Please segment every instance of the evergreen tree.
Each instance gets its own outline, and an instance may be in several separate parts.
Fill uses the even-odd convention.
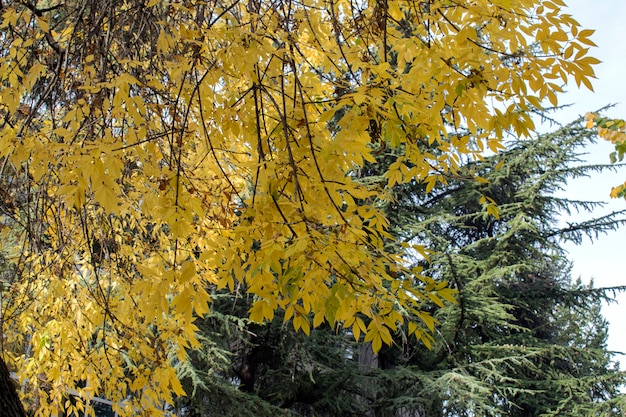
[[[580,166],[580,150],[590,139],[590,132],[575,123],[533,140],[515,140],[508,151],[480,162],[469,163],[459,175],[477,173],[487,181],[472,182],[453,179],[426,200],[419,200],[419,188],[407,187],[390,209],[397,211],[395,231],[410,241],[426,242],[436,252],[430,264],[422,263],[431,275],[453,282],[459,292],[459,304],[442,310],[436,317],[442,324],[438,343],[432,352],[418,351],[412,364],[421,370],[432,368],[431,377],[415,388],[416,392],[427,391],[434,410],[440,405],[444,415],[495,415],[518,416],[559,415],[593,415],[600,410],[610,410],[623,399],[617,399],[618,388],[624,379],[606,350],[606,324],[600,316],[600,302],[606,292],[585,287],[579,282],[572,282],[570,264],[561,245],[566,240],[580,242],[585,234],[591,237],[616,228],[623,222],[617,213],[587,222],[558,227],[559,213],[572,210],[592,211],[597,203],[572,200],[556,196],[568,180],[606,168],[599,166]],[[498,214],[489,213],[492,202],[497,204]]]

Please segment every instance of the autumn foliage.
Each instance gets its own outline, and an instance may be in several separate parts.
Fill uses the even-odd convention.
[[[612,143],[615,147],[615,151],[610,153],[610,163],[622,162],[626,153],[626,121],[619,119],[612,119],[604,117],[594,113],[588,113],[584,116],[587,121],[587,128],[596,127],[598,136],[607,141]],[[621,198],[626,197],[626,182],[611,188],[610,196],[613,198]]]
[[[72,0],[63,1],[3,1],[0,22],[0,165],[2,177],[2,225],[6,232],[5,254],[14,266],[3,285],[2,330],[5,356],[16,366],[27,395],[43,417],[60,408],[83,407],[67,401],[68,386],[85,401],[97,394],[112,400],[122,415],[160,414],[175,395],[184,395],[173,365],[186,359],[186,348],[197,345],[194,317],[208,312],[212,289],[226,289],[254,301],[249,318],[260,323],[279,314],[305,334],[326,323],[337,330],[345,329],[377,350],[400,329],[429,345],[436,322],[424,306],[455,300],[452,289],[406,264],[386,230],[388,222],[379,206],[396,184],[419,182],[428,190],[456,174],[462,162],[502,148],[505,134],[526,135],[534,129],[528,110],[557,102],[557,94],[568,80],[590,87],[595,59],[587,55],[591,33],[562,11],[562,1],[510,0],[349,1],[345,0],[210,0],[206,1]],[[365,163],[375,164],[382,149],[397,148],[400,155],[377,181],[361,181],[359,173]],[[429,256],[419,242],[405,242],[404,250]],[[497,207],[485,196],[484,209],[497,216]]]

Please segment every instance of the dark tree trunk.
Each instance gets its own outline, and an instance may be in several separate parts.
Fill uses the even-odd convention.
[[[360,343],[358,351],[358,361],[360,368],[364,370],[373,369],[379,369],[379,358],[377,354],[373,350],[371,342],[367,343]]]
[[[240,390],[250,393],[254,392],[256,375],[256,369],[257,365],[254,359],[254,349],[248,347],[244,349],[242,359],[242,365],[239,372],[240,384]]]
[[[9,371],[1,355],[0,356],[0,415],[3,417],[27,417],[26,413],[18,395],[14,383],[11,379]]]

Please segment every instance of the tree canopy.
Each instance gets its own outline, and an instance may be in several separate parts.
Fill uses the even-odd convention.
[[[568,80],[589,87],[596,59],[587,55],[591,33],[562,11],[562,0],[451,0],[354,2],[345,0],[156,1],[124,0],[10,1],[0,2],[0,165],[3,238],[2,313],[3,353],[19,370],[23,388],[39,405],[40,416],[83,405],[66,401],[68,387],[85,401],[97,393],[112,399],[121,414],[162,414],[175,395],[184,394],[174,365],[187,360],[187,348],[199,347],[195,318],[209,312],[210,293],[224,289],[251,300],[249,318],[257,323],[272,320],[277,313],[305,334],[326,322],[332,328],[347,328],[378,351],[406,321],[408,334],[430,345],[436,320],[424,301],[441,305],[455,295],[445,282],[410,266],[388,229],[390,221],[382,208],[398,185],[420,183],[428,191],[458,175],[460,166],[504,147],[503,139],[509,132],[524,136],[534,129],[528,110],[557,102],[557,94]],[[376,181],[363,181],[360,172],[366,163],[376,163],[391,148],[399,152]],[[497,207],[485,196],[485,209],[497,217]],[[410,250],[427,253],[418,241]]]

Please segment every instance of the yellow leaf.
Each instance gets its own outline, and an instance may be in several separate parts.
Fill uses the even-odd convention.
[[[371,342],[372,346],[372,349],[374,353],[378,353],[382,347],[382,341],[381,337],[379,333],[376,333],[373,338]]]
[[[185,283],[189,281],[195,274],[196,273],[195,264],[193,261],[186,261],[183,265],[181,269],[179,281],[181,283]]]
[[[352,330],[355,341],[357,341],[357,343],[360,339],[361,330],[357,323],[354,323],[352,326]]]
[[[41,31],[48,33],[50,30],[47,21],[42,18],[38,18],[37,21],[38,26],[43,30]]]
[[[431,315],[425,312],[420,312],[419,311],[418,316],[430,331],[433,332],[436,321],[435,320]]]
[[[104,180],[99,182],[96,180],[92,185],[95,199],[107,212],[112,213],[117,212],[118,208],[118,199],[112,186],[108,182]]]
[[[187,396],[178,378],[174,376],[170,380],[171,387],[173,392],[179,397]]]

